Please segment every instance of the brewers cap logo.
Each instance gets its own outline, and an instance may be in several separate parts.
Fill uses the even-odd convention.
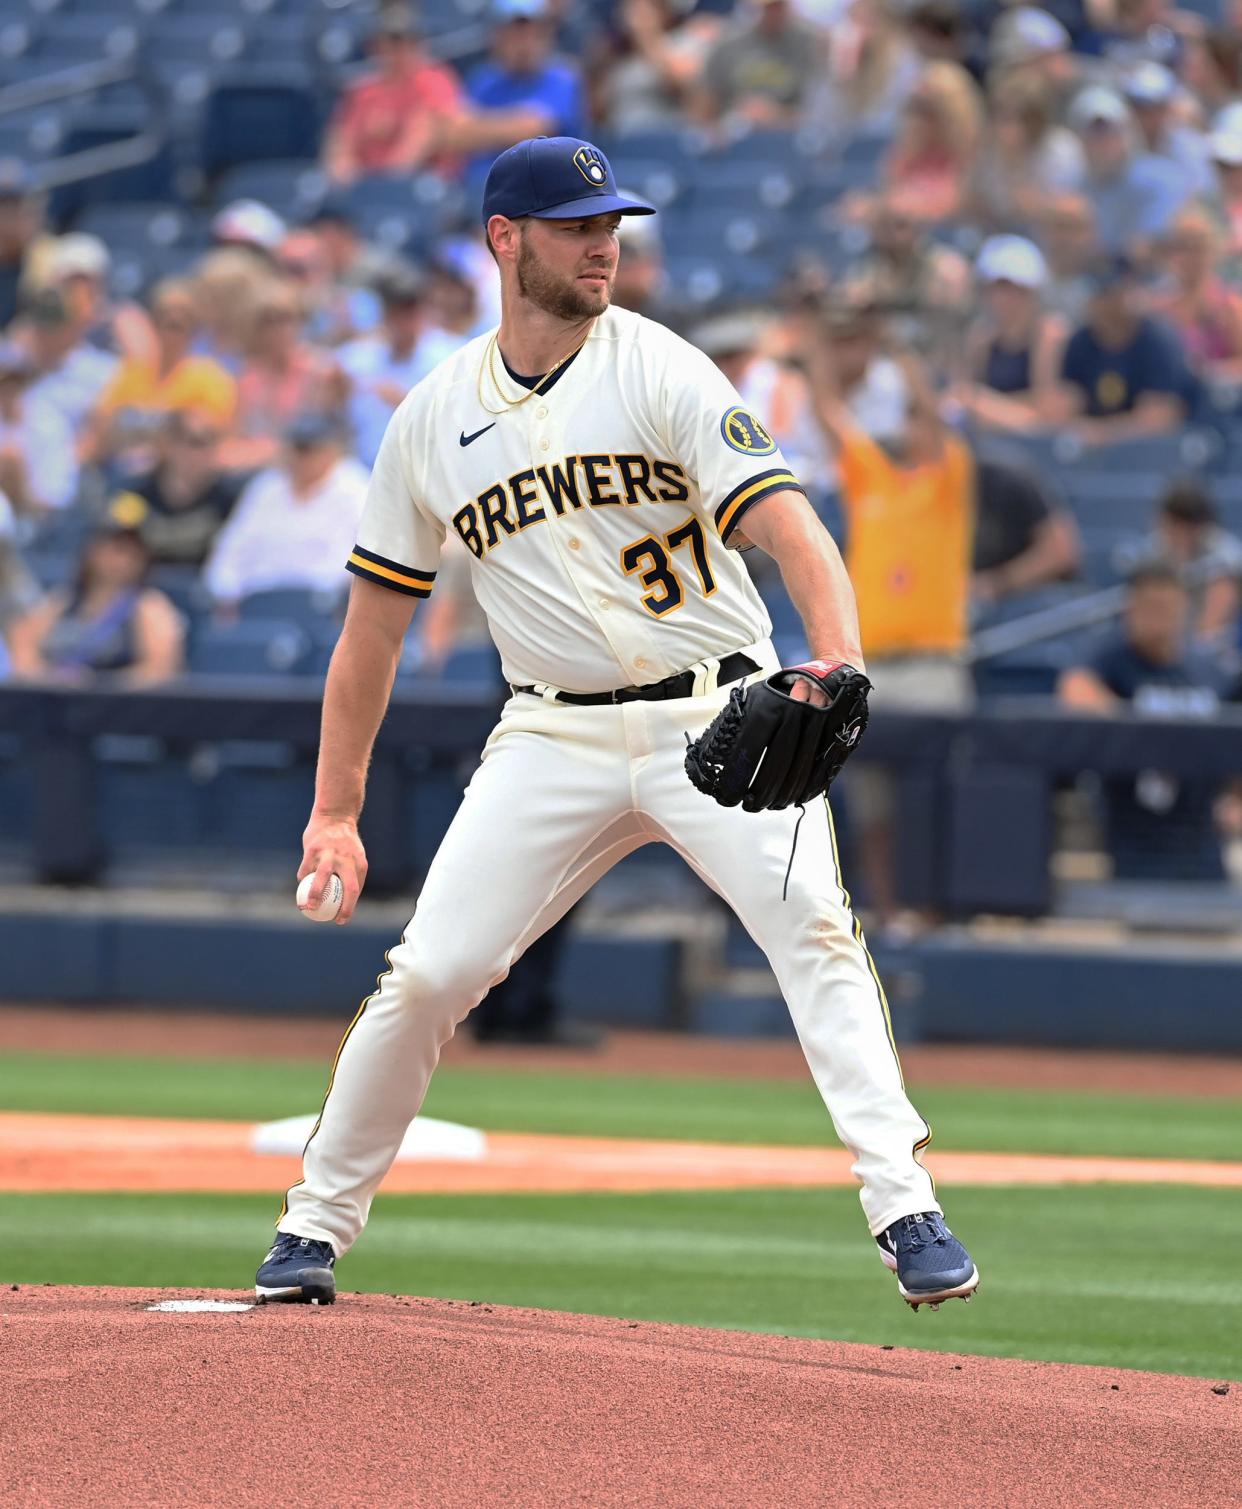
[[[607,168],[602,156],[596,149],[589,147],[581,147],[573,155],[573,162],[588,182],[597,187],[605,185],[607,181]]]
[[[721,421],[721,432],[726,444],[736,451],[746,455],[761,456],[768,455],[776,451],[776,442],[762,424],[750,413],[738,406],[727,410]]]

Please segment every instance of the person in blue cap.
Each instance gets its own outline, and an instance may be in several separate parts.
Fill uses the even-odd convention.
[[[974,1294],[979,1272],[946,1223],[920,1153],[931,1133],[905,1094],[884,995],[843,886],[828,801],[751,811],[706,800],[687,775],[686,746],[757,681],[774,675],[795,701],[823,708],[862,659],[856,604],[840,555],[772,437],[710,358],[654,321],[611,305],[621,218],[653,213],[651,205],[620,193],[604,153],[577,137],[524,140],[495,160],[485,187],[482,218],[501,281],[501,323],[459,349],[410,392],[385,432],[348,569],[357,580],[327,678],[315,799],[303,840],[300,905],[313,912],[340,880],[339,924],[352,917],[367,871],[358,829],[368,762],[415,606],[431,594],[449,531],[463,550],[512,694],[425,879],[414,915],[338,1051],[324,1105],[255,1282],[259,1299],[332,1302],[335,1263],[360,1235],[377,1190],[421,1105],[444,1042],[522,955],[617,861],[648,842],[667,842],[729,903],[773,964],[819,1091],[853,1160],[869,1229],[906,1302],[916,1307]],[[751,543],[776,559],[816,659],[782,673],[767,614],[737,551]]]

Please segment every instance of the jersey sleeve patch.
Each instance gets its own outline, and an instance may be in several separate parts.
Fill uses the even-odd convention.
[[[755,475],[732,490],[715,511],[715,520],[720,537],[726,541],[747,511],[755,504],[776,492],[790,490],[805,494],[805,489],[787,467],[782,466]]]
[[[735,406],[728,409],[722,418],[720,428],[722,437],[731,449],[745,455],[760,457],[773,454],[777,448],[775,440],[755,416],[742,407]]]
[[[385,557],[356,544],[346,563],[346,569],[355,575],[411,596],[425,598],[430,595],[436,572],[419,571]]]

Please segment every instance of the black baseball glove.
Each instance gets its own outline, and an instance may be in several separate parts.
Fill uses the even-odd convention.
[[[725,707],[686,751],[685,767],[692,784],[724,806],[742,805],[749,812],[804,804],[827,791],[867,726],[870,681],[848,664],[816,661],[779,672],[761,682],[734,688]],[[824,708],[796,700],[789,693],[798,677],[807,677],[829,697]]]

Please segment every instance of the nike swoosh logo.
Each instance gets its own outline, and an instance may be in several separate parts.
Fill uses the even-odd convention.
[[[461,447],[469,446],[471,443],[489,430],[495,426],[495,420],[492,423],[468,435],[462,430],[459,436],[459,443]]]

